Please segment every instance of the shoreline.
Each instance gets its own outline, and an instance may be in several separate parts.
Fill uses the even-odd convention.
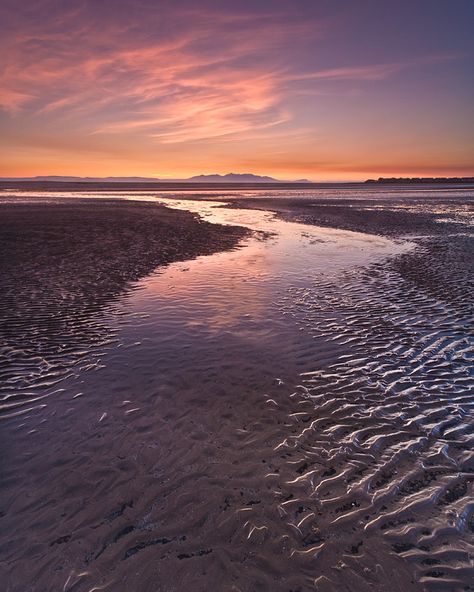
[[[245,228],[211,224],[189,212],[172,209],[154,203],[112,200],[48,199],[36,198],[34,202],[20,198],[0,203],[1,226],[0,231],[0,247],[2,254],[0,281],[0,301],[3,348],[1,367],[5,386],[1,390],[0,416],[23,407],[38,396],[36,386],[41,387],[44,379],[49,387],[66,375],[70,368],[95,348],[106,345],[114,336],[101,320],[101,313],[129,290],[136,281],[169,264],[236,248],[241,240],[250,234]]]

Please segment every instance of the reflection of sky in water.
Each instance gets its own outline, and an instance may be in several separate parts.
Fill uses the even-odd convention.
[[[131,330],[137,334],[157,329],[165,341],[173,334],[179,342],[182,331],[198,328],[207,335],[220,331],[232,330],[252,340],[278,334],[277,327],[286,319],[275,309],[276,300],[282,305],[288,288],[310,286],[312,281],[321,274],[335,274],[348,267],[367,264],[374,260],[408,248],[383,237],[282,221],[270,212],[223,207],[223,202],[210,199],[227,196],[263,197],[314,196],[351,195],[355,192],[363,196],[380,193],[379,189],[348,189],[274,190],[209,190],[205,187],[177,193],[167,191],[111,189],[101,190],[92,187],[81,191],[3,191],[0,200],[9,201],[18,198],[34,201],[35,197],[50,198],[55,201],[59,198],[117,198],[158,202],[174,208],[190,210],[209,222],[245,226],[253,230],[272,234],[263,241],[261,234],[246,239],[236,251],[219,253],[183,263],[175,263],[142,280],[126,299],[135,312],[150,314],[149,320],[134,321],[137,325]],[[190,199],[197,194],[207,200]]]
[[[139,325],[127,329],[142,338],[144,334],[154,341],[162,339],[166,343],[173,334],[183,344],[189,342],[195,348],[202,349],[206,339],[214,340],[231,332],[233,336],[263,347],[278,347],[288,330],[289,321],[284,312],[287,290],[291,287],[309,287],[320,274],[334,275],[354,265],[364,265],[376,259],[410,248],[382,237],[282,221],[265,211],[225,208],[218,202],[164,199],[160,198],[160,202],[172,207],[189,210],[211,222],[246,226],[256,231],[271,233],[264,241],[258,234],[245,240],[237,250],[199,258],[192,261],[175,263],[140,282],[128,301],[138,317],[133,321]],[[146,314],[140,321],[140,314]]]
[[[244,226],[256,231],[263,231],[271,235],[265,239],[258,235],[246,239],[237,250],[199,258],[192,261],[175,263],[140,281],[127,300],[135,312],[148,314],[148,320],[134,320],[137,335],[143,330],[146,334],[154,326],[166,341],[170,335],[199,328],[207,335],[231,329],[250,340],[261,339],[273,332],[284,319],[275,309],[275,302],[281,299],[288,288],[309,286],[320,273],[332,275],[354,265],[364,265],[374,260],[408,248],[383,237],[282,221],[270,212],[222,207],[222,202],[189,199],[190,195],[183,192],[174,195],[167,192],[110,190],[105,191],[25,192],[4,192],[1,199],[18,197],[34,200],[36,196],[56,200],[61,197],[88,198],[117,198],[160,202],[170,207],[193,211],[209,222]],[[245,195],[249,197],[301,195],[314,196],[314,191],[289,190],[274,191],[207,191],[203,189],[199,196]],[[273,323],[273,330],[269,331],[269,323]]]

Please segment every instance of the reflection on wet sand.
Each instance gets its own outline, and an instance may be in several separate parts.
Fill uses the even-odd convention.
[[[100,366],[99,359],[103,348],[113,343],[114,329],[103,322],[103,311],[114,304],[130,287],[133,282],[153,271],[158,265],[235,247],[246,232],[241,228],[208,224],[187,212],[166,209],[155,203],[108,200],[83,200],[76,198],[37,198],[0,199],[1,228],[0,241],[2,253],[0,281],[0,316],[2,344],[0,351],[0,415],[22,413],[59,385],[60,381],[83,363],[84,367]]]
[[[62,391],[47,399],[44,408],[4,423],[4,434],[15,454],[6,458],[4,489],[6,578],[8,590],[21,590],[34,579],[39,589],[52,590],[303,590],[466,590],[472,579],[470,532],[472,528],[472,464],[470,415],[473,402],[471,310],[463,298],[447,301],[413,277],[413,256],[422,256],[414,243],[282,221],[265,211],[220,208],[220,203],[160,198],[168,205],[197,212],[207,221],[238,225],[268,233],[245,238],[240,249],[176,263],[139,281],[102,319],[113,328],[118,344],[102,351],[101,368],[81,371],[61,381]],[[464,282],[460,270],[452,285]]]

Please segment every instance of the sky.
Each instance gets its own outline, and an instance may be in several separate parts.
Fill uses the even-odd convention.
[[[359,180],[382,176],[474,176],[474,0],[262,0],[206,1],[172,0],[0,0],[0,177],[44,175],[186,177],[198,174],[241,172],[269,175],[282,179],[308,178],[315,181]]]

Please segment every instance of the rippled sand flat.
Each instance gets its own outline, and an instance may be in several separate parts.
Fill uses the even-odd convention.
[[[398,204],[381,205],[380,232],[393,238],[316,226],[295,205],[282,221],[267,211],[222,207],[221,203],[149,197],[200,214],[206,222],[229,224],[224,244],[217,241],[221,226],[214,227],[213,251],[239,243],[240,248],[173,263],[142,279],[122,286],[112,299],[105,299],[93,315],[69,318],[67,331],[80,334],[81,352],[67,373],[54,374],[70,353],[58,347],[43,373],[25,372],[21,360],[34,355],[35,336],[17,366],[7,363],[13,400],[26,385],[31,399],[4,413],[1,422],[3,449],[1,563],[6,590],[139,590],[346,591],[471,590],[473,581],[472,544],[474,505],[472,501],[473,369],[472,232],[468,216],[453,224],[454,213],[442,202],[436,221],[412,204],[403,220],[415,220],[411,235],[400,241],[397,218],[382,211],[399,208]],[[18,315],[15,322],[26,335],[30,330]],[[245,234],[236,225],[264,234]],[[55,385],[44,384],[51,373]]]
[[[0,353],[0,415],[19,413],[41,397],[39,389],[56,385],[83,358],[87,366],[99,363],[90,356],[94,350],[99,357],[101,348],[113,342],[113,328],[105,324],[101,313],[130,288],[133,282],[153,271],[158,265],[234,247],[245,234],[244,229],[207,224],[186,212],[171,211],[152,203],[133,203],[115,200],[87,201],[76,198],[29,198],[25,197],[0,199],[0,242],[2,253],[0,284],[0,319],[2,323]]]

